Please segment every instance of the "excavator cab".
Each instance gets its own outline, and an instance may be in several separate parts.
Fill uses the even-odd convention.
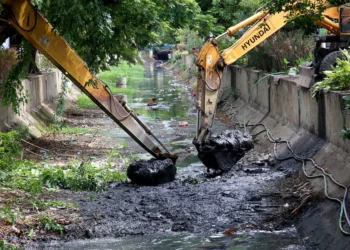
[[[350,33],[350,5],[345,5],[340,8],[340,29],[342,33]]]

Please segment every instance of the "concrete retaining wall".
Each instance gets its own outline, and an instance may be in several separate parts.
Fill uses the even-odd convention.
[[[223,88],[232,88],[231,93],[239,93],[239,98],[230,103],[236,107],[236,117],[240,120],[249,121],[250,124],[263,123],[270,129],[274,137],[289,140],[296,153],[304,157],[313,157],[317,164],[325,169],[338,181],[350,187],[350,142],[340,138],[339,133],[345,125],[350,127],[350,117],[346,115],[342,98],[345,93],[341,92],[331,92],[324,95],[318,100],[311,98],[312,90],[298,85],[297,77],[275,77],[269,76],[264,79],[253,90],[253,85],[266,74],[261,72],[234,66],[230,66],[224,73]],[[313,192],[318,198],[317,202],[307,202],[298,213],[292,216],[298,217],[296,227],[306,242],[312,245],[317,249],[348,249],[350,244],[350,238],[343,235],[338,228],[340,207],[339,203],[327,200],[324,194],[324,187],[323,178],[310,180],[313,186]],[[260,152],[273,153],[273,145],[267,139],[265,133],[257,135],[255,148]],[[293,160],[277,164],[276,168],[289,169],[296,168],[301,170],[301,163]],[[345,190],[339,188],[330,182],[328,188],[330,195],[342,199]],[[306,163],[306,170],[313,175],[321,173],[310,163]],[[286,149],[279,151],[280,155],[288,156]],[[259,127],[250,132],[257,133],[263,128]],[[242,109],[249,98],[249,105]]]
[[[310,98],[313,90],[297,85],[297,77],[279,76],[269,76],[265,73],[253,70],[230,66],[224,74],[224,87],[231,87],[239,93],[240,98],[246,102],[249,98],[251,104],[263,111],[269,112],[269,115],[277,119],[293,126],[295,130],[302,128],[347,152],[350,152],[350,143],[346,140],[340,138],[339,133],[344,127],[350,123],[350,117],[347,118],[342,97],[346,94],[343,92],[330,92],[324,95],[318,100]],[[253,88],[253,84],[266,75],[266,78]],[[226,78],[234,78],[227,82]]]
[[[190,68],[194,66],[195,60],[196,59],[194,55],[188,54],[190,55],[181,55],[181,63],[187,67],[188,68]]]
[[[19,115],[14,114],[12,107],[4,107],[0,105],[0,130],[7,130],[18,124],[24,125],[28,127],[31,134],[35,136],[39,136],[45,131],[42,119],[38,118],[39,114],[49,117],[54,115],[58,94],[60,93],[62,84],[61,75],[61,71],[52,71],[54,72],[43,73],[42,75],[32,76],[22,81],[23,86],[23,90],[28,96],[28,102],[21,105]],[[72,84],[68,82],[68,88],[72,90]],[[74,98],[71,94],[68,99]]]

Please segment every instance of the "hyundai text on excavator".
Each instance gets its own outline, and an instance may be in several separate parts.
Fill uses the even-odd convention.
[[[117,96],[112,94],[108,86],[89,71],[88,67],[85,63],[62,37],[56,32],[54,32],[53,28],[36,7],[31,4],[29,0],[3,0],[4,13],[1,13],[0,34],[5,30],[12,27],[27,40],[56,66],[67,77],[111,118],[144,149],[153,156],[158,159],[171,158],[175,164],[177,156],[171,155],[162,143],[156,138],[147,125],[140,120],[135,113],[131,111],[123,100]],[[85,84],[92,81],[93,85]],[[165,151],[164,153],[160,148],[161,146]]]
[[[241,22],[231,27],[224,33],[206,42],[201,49],[196,61],[198,67],[197,84],[197,100],[196,104],[198,117],[196,136],[194,141],[198,150],[200,145],[204,145],[211,135],[211,130],[216,111],[218,95],[220,89],[223,70],[226,65],[232,64],[284,26],[290,19],[288,19],[288,12],[282,12],[271,14],[267,11],[262,11]],[[328,30],[328,35],[319,36],[315,36],[316,46],[313,54],[313,65],[316,75],[320,74],[325,70],[331,70],[331,65],[335,64],[336,59],[340,54],[340,49],[349,49],[350,35],[350,5],[345,5],[341,6],[329,7],[322,13],[322,19],[316,22],[318,25]],[[222,50],[218,48],[218,40],[224,36],[233,36],[235,33],[250,25],[251,25],[243,35],[230,47]],[[327,42],[327,46],[323,45]]]

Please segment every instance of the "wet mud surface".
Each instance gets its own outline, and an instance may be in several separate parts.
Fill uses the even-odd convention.
[[[241,168],[237,168],[215,178],[207,178],[205,174],[205,168],[194,165],[185,170],[179,171],[178,178],[173,182],[153,187],[141,186],[130,183],[119,183],[114,185],[107,191],[96,195],[94,200],[83,199],[79,200],[83,221],[79,228],[66,229],[71,238],[92,237],[119,237],[129,235],[144,235],[167,231],[201,233],[213,234],[222,233],[231,228],[247,227],[257,229],[272,230],[281,228],[285,222],[284,214],[289,208],[284,206],[289,197],[282,193],[280,188],[284,173],[262,167],[258,174],[245,171]]]
[[[214,177],[207,174],[207,168],[199,161],[195,147],[192,143],[195,131],[195,110],[191,108],[193,100],[187,86],[176,80],[169,80],[171,88],[167,90],[157,81],[159,96],[155,95],[155,90],[143,91],[142,99],[138,96],[134,96],[131,103],[128,95],[130,105],[150,127],[171,152],[179,155],[176,178],[173,182],[152,186],[140,186],[129,181],[111,184],[107,191],[100,193],[71,193],[79,207],[80,222],[66,225],[64,241],[72,241],[77,239],[112,238],[158,235],[170,232],[199,235],[211,235],[219,233],[229,236],[241,231],[262,230],[270,231],[289,228],[297,218],[290,213],[300,205],[299,197],[295,195],[294,187],[305,183],[304,177],[294,177],[300,166],[291,161],[276,165],[268,150],[247,150],[251,148],[251,139],[248,135],[243,141],[248,142],[235,160],[236,164],[225,162],[231,166],[223,173]],[[76,109],[65,114],[70,126],[83,126],[100,130],[98,134],[59,135],[54,139],[52,134],[40,139],[43,144],[46,140],[51,141],[61,138],[57,143],[66,147],[57,147],[64,153],[76,150],[81,150],[82,159],[92,155],[96,161],[103,159],[108,151],[127,141],[127,145],[120,152],[138,159],[150,159],[148,155],[107,117],[99,110],[90,111]],[[63,243],[58,237],[42,239],[35,247],[58,249]],[[222,119],[216,120],[214,130],[217,134],[225,130],[236,128],[222,115],[218,114]],[[158,97],[160,107],[156,110],[150,109],[144,112],[146,100],[150,95]],[[69,159],[52,155],[52,161]],[[181,121],[189,122],[187,127],[178,126]],[[73,144],[66,143],[75,140]]]
[[[176,172],[176,168],[171,159],[159,160],[153,158],[149,160],[142,160],[134,162],[128,166],[127,173],[128,178],[134,183],[140,185],[155,186],[157,185],[171,182],[175,180]]]

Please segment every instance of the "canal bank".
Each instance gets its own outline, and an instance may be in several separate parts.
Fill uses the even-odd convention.
[[[172,72],[157,68],[152,64],[146,64],[146,79],[130,87],[139,91],[127,95],[129,106],[147,123],[160,139],[171,151],[179,155],[177,178],[174,182],[154,187],[143,187],[127,182],[113,183],[106,191],[99,193],[78,193],[70,195],[79,206],[80,222],[66,225],[64,239],[71,242],[64,245],[59,237],[45,237],[32,246],[56,249],[68,249],[85,247],[102,246],[109,242],[112,249],[137,249],[138,243],[130,244],[131,239],[147,242],[153,242],[148,249],[163,249],[170,246],[178,246],[189,249],[197,249],[206,248],[211,249],[237,247],[246,248],[263,245],[267,249],[279,249],[294,247],[294,249],[307,249],[303,241],[292,227],[295,218],[290,215],[290,211],[300,205],[293,195],[293,186],[303,184],[304,178],[290,179],[285,183],[285,178],[296,172],[296,168],[278,169],[272,167],[275,163],[269,153],[252,150],[238,163],[236,168],[226,174],[208,179],[204,165],[198,160],[196,151],[192,143],[195,132],[196,112],[190,86],[175,78]],[[101,131],[88,147],[107,148],[126,143],[118,152],[130,156],[134,159],[149,158],[149,154],[144,154],[142,149],[133,142],[105,116],[98,116],[99,110],[76,110],[73,116],[69,110],[66,114],[67,122],[72,126],[94,126],[94,129]],[[219,133],[235,125],[222,115],[215,121],[214,132]],[[158,99],[158,107],[146,107],[147,100],[150,96]],[[75,241],[75,239],[97,238],[98,240]],[[182,127],[178,125],[186,121],[189,126]],[[71,150],[77,145],[71,144]],[[77,136],[76,143],[80,141]]]
[[[326,202],[322,196],[300,172],[300,164],[293,160],[281,162],[273,160],[273,148],[262,132],[256,128],[255,148],[246,154],[230,172],[215,178],[207,178],[206,169],[197,157],[197,153],[192,143],[195,131],[196,112],[190,84],[186,84],[180,79],[176,79],[173,72],[157,68],[152,64],[146,64],[145,78],[128,86],[137,90],[127,94],[129,106],[149,125],[156,135],[171,151],[179,154],[177,181],[155,187],[143,187],[127,182],[114,183],[103,193],[63,191],[57,196],[79,205],[72,211],[68,210],[74,219],[65,221],[63,238],[57,234],[45,235],[37,235],[31,245],[33,249],[41,248],[50,249],[77,249],[83,247],[106,247],[117,249],[124,245],[126,249],[144,249],[136,241],[148,242],[150,249],[160,249],[171,246],[192,249],[207,248],[212,249],[236,247],[256,249],[262,246],[268,249],[326,249],[334,246],[338,249],[345,249],[347,242],[341,238],[322,234],[331,228],[334,232],[338,230],[336,221],[329,221],[327,225],[319,216],[324,211],[328,211],[334,218],[339,210],[333,203]],[[98,109],[83,109],[76,108],[67,110],[64,117],[69,126],[91,129],[83,133],[63,135],[58,134],[39,138],[35,143],[42,146],[40,139],[62,155],[52,155],[50,161],[70,161],[72,157],[84,160],[88,157],[97,162],[104,159],[109,151],[118,147],[118,152],[134,160],[150,157],[105,115]],[[241,121],[249,121],[248,125],[256,123],[262,119],[271,130],[274,137],[289,138],[297,154],[310,157],[318,153],[326,144],[323,140],[304,131],[299,131],[298,136],[292,126],[258,112],[256,106],[242,109],[244,103],[243,94],[240,99],[221,104],[222,111],[218,115],[214,128],[216,134],[228,129],[238,128],[236,118]],[[232,77],[235,73],[224,74],[225,88],[231,89]],[[147,107],[147,101],[150,97],[158,99],[158,106]],[[280,157],[287,156],[287,150],[278,150]],[[314,234],[309,231],[317,231],[319,227],[327,227],[319,233]],[[231,92],[225,91],[227,97],[234,97]],[[178,126],[185,121],[189,125],[184,127]],[[297,232],[293,225],[297,225],[302,237]],[[78,239],[86,239],[83,241],[74,241]]]
[[[300,81],[299,77],[273,77],[259,71],[232,66],[228,66],[226,70],[223,83],[226,88],[233,89],[231,93],[235,93],[235,98],[228,98],[226,107],[221,105],[231,120],[252,124],[265,124],[273,136],[279,140],[289,140],[294,153],[303,158],[312,157],[315,161],[316,165],[321,167],[337,181],[341,184],[348,186],[350,182],[350,175],[348,174],[350,158],[348,154],[350,147],[349,141],[340,138],[340,132],[348,123],[349,118],[345,109],[342,97],[349,93],[343,92],[329,92],[317,100],[311,98],[312,89],[299,85]],[[347,249],[350,243],[350,238],[341,232],[338,224],[344,225],[345,230],[349,231],[344,215],[339,224],[339,218],[341,211],[340,202],[327,199],[324,193],[327,187],[329,196],[336,198],[340,201],[347,200],[345,189],[335,184],[327,175],[328,183],[324,183],[323,175],[318,178],[306,179],[303,194],[299,197],[300,209],[290,215],[297,217],[295,224],[299,232],[309,245],[317,249]],[[254,148],[260,152],[274,152],[274,144],[269,141],[267,133],[260,133],[255,137],[256,143]],[[305,176],[302,170],[303,162],[293,159],[282,162],[278,162],[276,167],[286,169],[294,168],[298,169],[296,176]],[[308,160],[305,165],[306,174],[314,176],[323,173]],[[285,144],[277,146],[281,149],[277,151],[280,158],[293,156]],[[265,128],[261,126],[254,127],[248,126],[247,130],[254,134],[261,132]],[[345,207],[349,202],[344,202]]]

